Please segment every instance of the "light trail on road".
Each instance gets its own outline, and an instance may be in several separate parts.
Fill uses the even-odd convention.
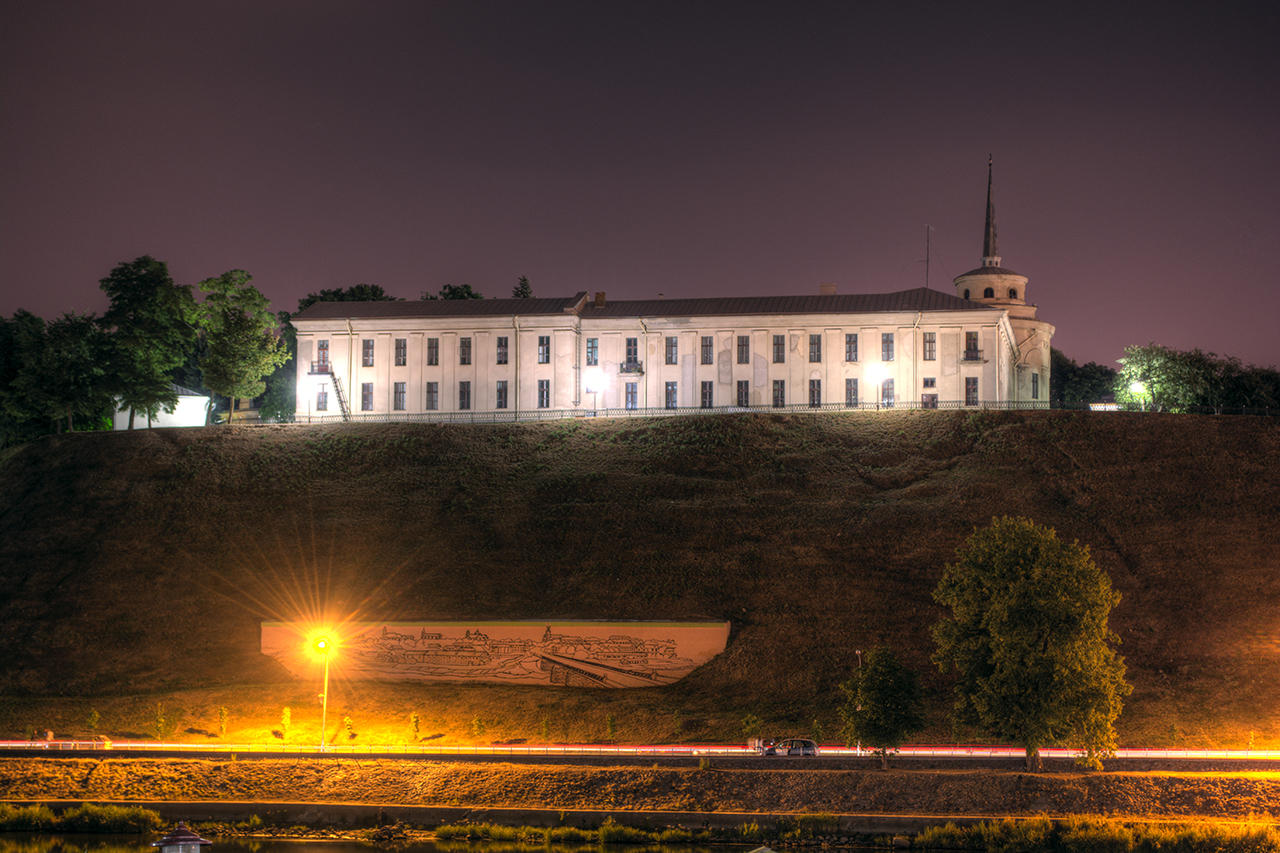
[[[758,751],[746,746],[715,744],[642,745],[570,744],[540,745],[504,744],[481,746],[327,745],[323,753],[317,749],[283,744],[203,744],[131,741],[56,740],[0,740],[0,751],[63,752],[138,752],[176,754],[201,753],[306,756],[342,756],[361,755],[417,757],[521,756],[571,757],[575,756],[660,757],[685,758],[715,757],[732,758],[767,758]],[[1123,747],[1116,750],[1114,758],[1162,760],[1280,760],[1280,750]],[[891,754],[897,758],[957,759],[1022,759],[1025,753],[1021,747],[1005,745],[915,745],[903,747]],[[828,758],[878,758],[869,750],[822,744],[816,756],[770,756],[766,757],[808,762]],[[1077,748],[1050,747],[1039,750],[1043,759],[1074,759],[1082,754]]]

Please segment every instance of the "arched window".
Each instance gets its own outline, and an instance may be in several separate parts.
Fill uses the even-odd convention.
[[[984,290],[984,298],[994,298],[994,288],[989,287]]]
[[[1016,288],[1010,288],[1008,293],[1009,299],[1018,299],[1018,294]]]
[[[963,292],[963,298],[965,299],[969,299],[970,297],[970,290],[966,288]]]

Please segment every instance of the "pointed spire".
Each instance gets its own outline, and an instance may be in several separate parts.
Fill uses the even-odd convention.
[[[983,250],[983,267],[989,267],[1000,266],[1001,259],[998,253],[994,205],[992,199],[992,157],[989,153],[988,162],[988,179],[984,241]]]

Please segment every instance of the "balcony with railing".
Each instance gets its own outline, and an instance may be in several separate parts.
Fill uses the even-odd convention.
[[[979,349],[966,349],[963,354],[962,359],[963,362],[983,362],[983,351]]]
[[[643,362],[639,360],[631,359],[619,363],[619,374],[644,374]]]
[[[309,373],[312,375],[327,375],[332,374],[332,365],[330,361],[326,359],[314,360],[310,362],[310,369]]]

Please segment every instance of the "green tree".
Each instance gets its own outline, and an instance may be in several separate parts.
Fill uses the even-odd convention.
[[[847,745],[862,743],[881,759],[882,769],[888,769],[890,753],[897,750],[908,737],[922,729],[925,722],[920,710],[921,692],[916,674],[901,665],[892,652],[884,648],[873,648],[866,656],[864,664],[856,670],[854,677],[839,685],[846,698],[840,709],[842,725],[841,732]]]
[[[48,432],[51,424],[41,411],[19,388],[18,382],[32,349],[38,342],[42,345],[45,328],[43,319],[29,312],[20,310],[10,318],[0,318],[0,444],[6,446],[32,439]]]
[[[1205,361],[1196,354],[1182,352],[1152,343],[1145,346],[1130,346],[1125,348],[1121,362],[1122,368],[1117,377],[1114,388],[1117,403],[1129,408],[1157,411],[1181,412],[1203,404],[1210,390],[1211,375],[1206,369]]]
[[[55,422],[69,431],[74,430],[76,417],[101,423],[111,415],[113,398],[108,386],[107,339],[93,316],[68,314],[46,325],[38,318],[22,325],[17,344],[21,365],[12,387],[14,394],[24,399],[26,405],[50,422]]]
[[[1115,369],[1091,361],[1081,366],[1057,349],[1051,349],[1050,401],[1053,407],[1079,407],[1099,401],[1113,394],[1117,373]]]
[[[177,404],[177,392],[172,385],[171,374],[182,365],[196,341],[196,310],[191,288],[174,284],[164,263],[149,256],[142,256],[133,261],[117,265],[106,278],[100,279],[100,287],[111,301],[100,322],[110,333],[111,374],[114,378],[114,390],[124,408],[130,409],[129,428],[133,428],[135,414],[140,413],[151,419],[161,411],[172,412]]]
[[[367,283],[358,283],[345,288],[337,288],[325,289],[309,293],[298,302],[297,312],[301,312],[311,305],[320,302],[359,302],[382,301],[399,301],[399,298],[387,294],[381,286]]]
[[[444,300],[467,299],[479,299],[483,298],[482,294],[473,290],[471,285],[465,283],[460,285],[455,285],[446,283],[441,289],[439,293],[439,298]]]
[[[527,276],[523,275],[519,277],[517,284],[513,288],[512,293],[512,297],[525,299],[533,297],[531,285]]]
[[[201,366],[204,384],[214,392],[229,397],[228,424],[237,399],[254,397],[262,393],[265,387],[264,378],[287,360],[288,352],[284,343],[276,334],[276,319],[265,296],[249,283],[251,276],[243,270],[231,270],[217,277],[204,280],[198,286],[207,297],[200,307],[201,328],[208,348]]]
[[[1040,770],[1039,748],[1061,742],[1082,749],[1081,763],[1100,768],[1100,759],[1114,753],[1116,720],[1130,688],[1124,678],[1124,663],[1111,646],[1119,641],[1106,624],[1111,610],[1119,599],[1106,575],[1095,565],[1086,546],[1060,541],[1054,531],[1024,518],[1001,517],[973,534],[945,570],[933,597],[951,612],[934,626],[935,660],[942,670],[956,673],[956,710],[960,720],[977,725],[991,737],[1015,742],[1025,749],[1027,769]]]

